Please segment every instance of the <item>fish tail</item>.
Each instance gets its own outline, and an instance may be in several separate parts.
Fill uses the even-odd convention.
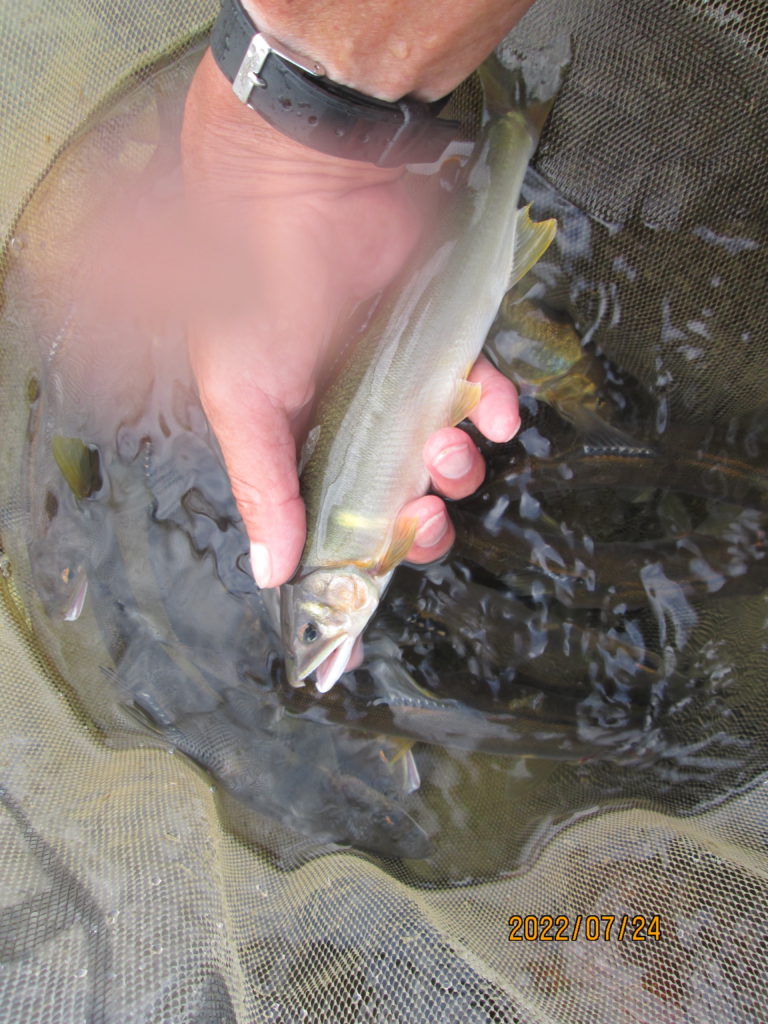
[[[494,51],[477,70],[482,85],[486,108],[491,116],[498,117],[511,109],[525,109],[525,88],[522,74],[508,70]]]
[[[535,138],[539,137],[560,89],[570,57],[570,45],[568,39],[558,39],[544,51],[525,59],[512,55],[507,62],[501,60],[497,52],[492,53],[478,69],[488,113],[493,119],[513,110],[523,113]]]
[[[563,405],[560,411],[573,425],[582,437],[583,444],[590,448],[594,447],[599,449],[636,450],[643,447],[636,438],[610,423],[594,410],[575,402]]]

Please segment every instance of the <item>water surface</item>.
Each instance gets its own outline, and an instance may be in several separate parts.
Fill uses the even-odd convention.
[[[639,284],[632,263],[638,228],[594,222],[532,172],[526,188],[536,216],[558,215],[561,227],[556,250],[525,284],[521,297],[576,333],[594,367],[600,414],[617,434],[581,431],[561,404],[525,397],[521,435],[506,446],[483,445],[489,473],[475,496],[452,507],[459,537],[448,558],[423,570],[402,566],[366,636],[366,663],[325,696],[285,685],[280,644],[247,565],[248,544],[214,438],[201,411],[179,324],[138,308],[105,318],[84,302],[71,256],[88,238],[95,264],[108,261],[110,230],[128,208],[140,219],[179,195],[176,134],[191,61],[151,78],[61,155],[17,225],[6,282],[1,344],[28,368],[17,414],[26,419],[17,508],[6,513],[2,545],[15,570],[16,597],[87,717],[114,744],[160,743],[179,749],[217,780],[223,814],[233,828],[288,863],[337,843],[408,861],[415,878],[461,882],[516,870],[573,820],[619,807],[646,806],[688,815],[716,805],[757,782],[766,768],[766,519],[768,500],[765,424],[766,374],[737,413],[680,384],[681,366],[698,366],[714,352],[705,315],[679,325],[677,274],[662,272],[653,284],[660,327],[654,376],[609,342],[630,329]],[[732,279],[754,250],[717,244],[712,229],[698,224],[690,236],[719,253]],[[610,280],[589,276],[599,233],[608,231],[615,251]],[[510,329],[514,301],[494,326],[491,342]]]

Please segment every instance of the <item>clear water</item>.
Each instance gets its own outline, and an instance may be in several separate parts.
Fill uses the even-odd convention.
[[[158,742],[178,748],[213,776],[231,827],[288,861],[335,842],[410,861],[415,877],[460,882],[516,869],[557,830],[583,816],[632,802],[693,814],[756,782],[766,767],[765,536],[768,499],[764,422],[759,415],[694,426],[669,414],[664,388],[643,386],[600,353],[590,323],[577,324],[599,373],[600,411],[631,439],[580,430],[558,404],[525,398],[521,435],[507,446],[482,445],[489,465],[486,481],[473,497],[453,507],[459,538],[449,558],[425,569],[401,567],[366,637],[366,663],[325,696],[286,686],[278,638],[247,566],[247,542],[216,444],[201,411],[179,328],[142,314],[101,320],[79,306],[65,262],[55,263],[56,237],[39,226],[61,204],[65,235],[88,224],[94,195],[117,193],[140,210],[174,196],[178,183],[175,137],[184,78],[173,85],[160,75],[64,153],[18,226],[6,287],[2,345],[30,343],[27,441],[20,472],[21,512],[8,514],[3,536],[20,535],[33,584],[26,600],[35,625],[87,715],[116,743]],[[590,222],[531,174],[528,189],[543,214],[561,214],[560,264],[545,264],[528,286],[527,298],[568,322],[563,282],[589,241]],[[62,474],[59,438],[83,442],[94,455]],[[124,190],[113,188],[116,167],[128,176]],[[570,293],[585,286],[572,272]],[[502,315],[493,334],[510,330]],[[620,272],[609,294],[621,296]],[[77,443],[63,449],[76,462]]]

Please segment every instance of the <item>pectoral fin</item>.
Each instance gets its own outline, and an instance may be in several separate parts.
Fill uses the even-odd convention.
[[[420,523],[415,517],[397,520],[394,533],[388,548],[378,561],[375,567],[376,575],[382,575],[394,569],[405,557],[413,543]]]
[[[450,421],[451,425],[456,425],[466,418],[479,402],[482,392],[481,384],[471,382],[466,379],[462,379],[457,382],[453,405],[451,411]]]
[[[404,796],[417,790],[421,784],[420,776],[412,752],[414,741],[402,738],[394,740],[397,749],[392,757],[388,759],[384,755],[391,769],[395,769],[398,765],[401,779],[400,786]]]
[[[557,228],[557,220],[551,219],[540,222],[533,222],[530,217],[530,205],[518,211],[517,216],[515,247],[512,270],[507,286],[507,290],[513,287],[535,264],[545,252],[555,236]]]

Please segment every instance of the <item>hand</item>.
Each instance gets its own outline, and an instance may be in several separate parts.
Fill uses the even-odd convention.
[[[305,148],[273,130],[257,115],[239,103],[208,52],[196,74],[188,96],[182,142],[186,185],[196,216],[196,248],[204,253],[200,294],[207,296],[194,311],[189,347],[203,405],[221,447],[238,506],[250,538],[254,575],[259,586],[276,586],[291,578],[303,549],[306,527],[297,474],[297,440],[306,430],[317,370],[328,357],[335,326],[360,303],[380,291],[403,265],[424,226],[425,216],[409,199],[399,171],[330,157]],[[479,485],[485,473],[482,458],[467,435],[455,427],[434,434],[423,452],[435,488],[448,498],[465,497]],[[481,358],[470,376],[482,385],[483,395],[471,418],[486,437],[498,441],[509,440],[520,426],[514,386]],[[412,501],[402,513],[421,522],[408,560],[425,563],[444,554],[455,537],[443,502],[433,494]]]

